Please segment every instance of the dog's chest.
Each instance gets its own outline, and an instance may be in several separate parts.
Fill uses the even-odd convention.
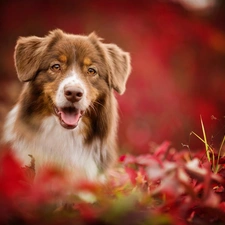
[[[57,122],[55,117],[51,116],[43,121],[39,130],[32,138],[31,140],[23,139],[17,139],[15,132],[10,136],[16,138],[13,140],[14,144],[13,145],[15,153],[24,165],[29,165],[31,160],[29,156],[30,155],[34,156],[36,169],[39,170],[46,166],[56,166],[66,171],[74,172],[82,177],[85,177],[92,180],[96,178],[98,174],[100,162],[101,154],[101,147],[100,140],[94,140],[90,145],[85,145],[83,135],[80,131],[83,125],[81,120],[79,125],[76,129],[72,130],[67,130],[60,126]]]

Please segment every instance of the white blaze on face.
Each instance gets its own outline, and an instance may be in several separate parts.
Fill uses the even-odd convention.
[[[87,88],[86,88],[84,83],[77,73],[75,72],[77,71],[72,70],[69,74],[60,84],[57,91],[56,96],[56,106],[59,107],[69,107],[72,105],[77,108],[84,110],[88,107],[89,103],[87,97]],[[78,102],[72,103],[67,100],[64,94],[64,87],[68,85],[81,88],[83,91],[83,95],[82,99]]]
[[[57,91],[55,100],[56,112],[58,116],[60,119],[61,125],[66,128],[72,129],[76,127],[78,124],[79,120],[83,113],[88,107],[90,103],[88,96],[87,89],[85,84],[76,72],[75,70],[72,70],[69,74],[60,84]],[[69,87],[68,86],[72,88],[79,88],[79,90],[82,90],[82,97],[77,101],[69,101],[67,97],[65,95],[65,87]]]

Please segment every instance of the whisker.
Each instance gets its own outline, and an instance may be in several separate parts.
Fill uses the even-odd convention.
[[[96,100],[93,104],[93,101],[89,106],[87,110],[87,112],[91,113],[91,109],[95,114],[96,115],[98,115],[98,110],[96,108],[95,103],[97,105],[97,104],[104,108],[105,110],[106,108],[104,105],[97,101]]]
[[[95,103],[101,106],[105,109],[107,108],[101,103],[97,101]]]
[[[93,103],[91,103],[89,108],[88,109],[88,110],[92,109],[97,116],[97,111]]]

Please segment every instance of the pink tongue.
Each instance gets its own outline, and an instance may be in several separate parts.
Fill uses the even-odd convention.
[[[61,119],[64,120],[62,121],[68,125],[73,126],[77,125],[78,122],[81,115],[80,110],[71,112],[64,111],[60,111],[61,115]]]

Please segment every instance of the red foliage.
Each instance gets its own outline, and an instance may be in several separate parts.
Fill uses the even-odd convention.
[[[28,187],[29,186],[24,183],[25,177],[23,170],[22,171],[20,165],[14,158],[11,154],[6,154],[2,160],[1,158],[1,164],[0,183],[0,191],[3,196],[7,198],[13,197],[13,198],[24,193]]]
[[[27,224],[45,223],[52,224],[61,224],[61,222],[83,224],[117,224],[122,222],[126,224],[139,224],[141,222],[148,224],[153,221],[157,224],[165,223],[182,225],[183,224],[221,224],[225,223],[225,212],[224,208],[225,194],[225,184],[224,169],[221,169],[218,174],[214,174],[211,170],[211,165],[201,160],[186,150],[183,150],[178,152],[170,146],[168,142],[156,147],[151,154],[135,156],[129,155],[124,155],[120,157],[120,161],[117,168],[111,171],[108,180],[105,184],[84,181],[77,183],[71,183],[68,179],[68,177],[56,168],[46,168],[33,184],[30,177],[32,166],[25,168],[21,168],[19,164],[12,155],[7,153],[1,160],[0,189],[0,203],[1,209],[0,218],[1,224],[8,224],[20,222]],[[133,220],[132,223],[127,219],[132,216]],[[85,200],[90,200],[96,203],[89,203]]]

